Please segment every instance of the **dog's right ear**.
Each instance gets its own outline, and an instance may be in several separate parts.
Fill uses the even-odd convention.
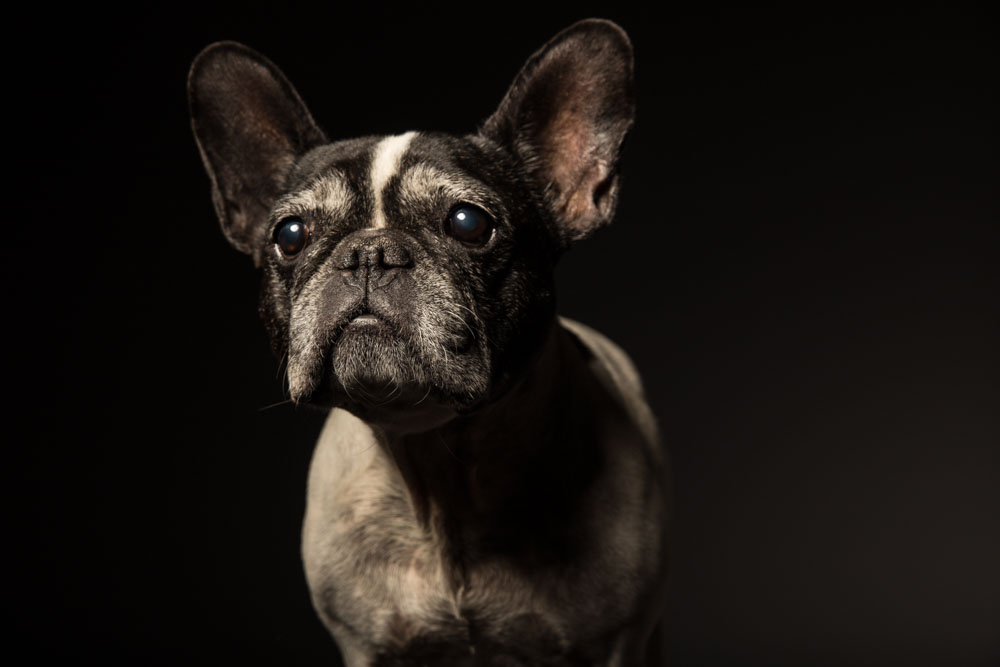
[[[204,49],[193,62],[188,79],[188,95],[193,131],[212,185],[212,198],[226,238],[239,250],[252,256],[258,266],[270,209],[281,191],[285,177],[297,158],[308,150],[327,141],[294,88],[271,62],[250,48],[234,42],[218,42]]]

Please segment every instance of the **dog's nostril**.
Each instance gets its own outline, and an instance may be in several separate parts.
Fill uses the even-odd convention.
[[[410,266],[412,260],[408,252],[400,245],[392,244],[382,250],[381,257],[381,262],[383,266],[387,268],[404,267]]]
[[[336,268],[343,270],[354,270],[360,267],[360,263],[358,253],[356,249],[351,249],[347,252],[342,254]]]

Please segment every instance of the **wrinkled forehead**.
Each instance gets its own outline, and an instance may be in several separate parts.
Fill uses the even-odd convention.
[[[278,200],[272,214],[273,218],[312,214],[327,217],[353,216],[360,227],[385,228],[391,226],[395,210],[431,199],[475,203],[498,217],[503,215],[500,193],[495,190],[496,180],[487,149],[472,139],[438,134],[408,132],[403,134],[380,137],[367,137],[334,143],[313,150],[297,163],[289,179],[288,194]]]

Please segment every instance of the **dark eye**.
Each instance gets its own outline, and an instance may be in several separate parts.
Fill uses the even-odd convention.
[[[274,238],[274,242],[286,257],[290,257],[298,254],[305,247],[308,237],[308,231],[306,226],[302,220],[296,217],[290,217],[282,220],[275,229]]]
[[[472,245],[483,245],[489,240],[495,223],[488,213],[477,207],[467,204],[462,204],[452,209],[446,221],[446,231],[452,236],[465,243]]]

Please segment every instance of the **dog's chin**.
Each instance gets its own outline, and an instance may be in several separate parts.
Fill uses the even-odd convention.
[[[338,407],[348,410],[364,421],[398,432],[418,432],[436,427],[467,411],[479,398],[470,388],[477,384],[469,381],[469,374],[461,374],[462,360],[454,355],[448,359],[458,367],[451,373],[442,373],[443,368],[428,368],[407,340],[388,328],[375,325],[349,326],[338,336],[321,369],[316,369],[323,375],[306,402],[319,407]]]

